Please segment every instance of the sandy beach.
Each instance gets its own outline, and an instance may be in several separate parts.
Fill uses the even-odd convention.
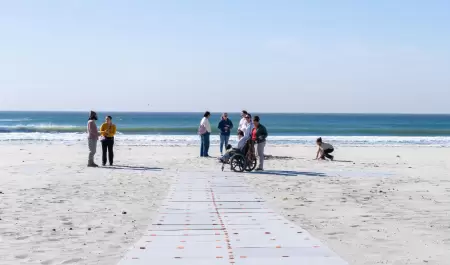
[[[425,264],[446,265],[450,259],[450,209],[449,149],[434,147],[343,147],[336,149],[336,162],[320,162],[311,160],[315,155],[315,147],[296,146],[268,146],[266,153],[273,156],[266,161],[266,172],[240,174],[263,196],[269,201],[274,209],[306,229],[329,246],[352,265],[393,264]],[[131,245],[138,240],[149,224],[174,177],[181,172],[191,174],[206,172],[213,174],[220,171],[220,164],[214,159],[198,159],[198,147],[158,147],[116,146],[116,166],[96,169],[86,167],[87,147],[81,144],[71,145],[44,143],[27,145],[1,143],[0,151],[0,264],[96,264],[107,265],[116,264]],[[211,155],[217,154],[217,146],[212,146]]]

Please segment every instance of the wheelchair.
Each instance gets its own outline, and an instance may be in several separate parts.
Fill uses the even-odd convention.
[[[235,172],[242,172],[246,171],[251,172],[256,168],[257,164],[257,160],[254,145],[254,143],[250,138],[246,143],[242,151],[238,150],[234,150],[230,157],[227,161],[223,160],[222,163],[222,172],[224,169],[226,164],[230,164],[230,169]]]

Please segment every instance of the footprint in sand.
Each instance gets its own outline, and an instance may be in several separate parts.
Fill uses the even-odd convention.
[[[62,262],[61,264],[80,264],[80,262],[84,259],[80,258],[76,258],[68,260]]]
[[[15,258],[18,259],[26,259],[28,256],[28,254],[19,254],[21,255],[16,255]]]
[[[340,235],[344,233],[342,232],[329,232],[331,233],[327,233],[327,235],[331,236]]]

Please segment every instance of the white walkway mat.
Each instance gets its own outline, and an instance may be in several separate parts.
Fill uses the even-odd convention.
[[[262,198],[240,177],[229,173],[228,175],[222,174],[214,177],[200,174],[196,176],[181,175],[169,192],[168,197],[159,210],[159,214],[144,236],[131,249],[119,263],[119,265],[261,265],[349,265],[306,231],[277,214],[267,207]]]

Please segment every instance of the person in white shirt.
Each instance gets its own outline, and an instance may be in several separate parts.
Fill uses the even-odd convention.
[[[243,128],[244,135],[244,139],[246,140],[251,139],[251,134],[254,127],[254,126],[251,119],[252,118],[251,114],[246,114],[244,118],[246,119],[246,127]]]
[[[209,120],[209,118],[211,115],[209,111],[206,111],[200,123],[199,130],[199,134],[201,138],[201,142],[200,157],[209,157],[209,153],[210,140],[211,128]]]
[[[318,145],[318,150],[316,155],[316,159],[326,160],[325,157],[331,160],[335,159],[333,155],[329,155],[334,151],[334,147],[331,144],[323,142],[321,137],[316,140],[316,144]]]
[[[248,123],[246,118],[245,118],[248,113],[246,110],[243,110],[241,113],[241,117],[242,117],[239,123],[238,131],[242,131],[244,132],[247,127]]]

